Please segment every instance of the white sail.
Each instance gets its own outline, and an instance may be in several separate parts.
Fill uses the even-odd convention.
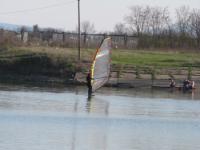
[[[111,38],[108,38],[104,39],[99,49],[97,50],[91,66],[91,78],[92,90],[93,92],[104,85],[108,80],[110,75],[110,69],[111,57],[110,59],[111,53]]]

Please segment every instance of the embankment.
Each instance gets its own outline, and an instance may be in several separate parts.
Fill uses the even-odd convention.
[[[90,65],[90,59],[95,50],[84,50],[82,53],[82,58],[81,63],[77,63],[76,58],[76,51],[72,49],[68,49],[45,47],[22,47],[18,48],[0,49],[0,82],[12,83],[49,84],[59,84],[66,85],[79,84],[77,85],[85,84],[85,77],[87,72]],[[122,87],[126,88],[149,87],[153,85],[163,85],[165,86],[169,84],[168,78],[174,78],[177,83],[181,85],[183,80],[187,78],[190,78],[196,81],[197,85],[199,84],[200,75],[199,58],[200,54],[187,53],[183,53],[162,52],[158,52],[132,51],[132,52],[124,50],[113,51],[112,56],[112,67],[110,80],[106,86]],[[177,59],[173,56],[176,54],[177,55]],[[190,59],[185,60],[186,56]]]
[[[12,53],[7,51],[0,53],[0,82],[22,83],[24,82],[37,83],[63,83],[71,81],[74,77],[75,71],[75,67],[74,67],[72,62],[67,60],[64,61],[58,58],[57,59],[53,59],[48,55],[45,53],[35,53],[31,52],[27,53]]]

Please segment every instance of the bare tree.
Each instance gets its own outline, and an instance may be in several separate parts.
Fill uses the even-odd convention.
[[[176,13],[177,23],[176,21],[178,32],[178,44],[179,48],[185,48],[183,49],[187,48],[187,49],[191,47],[191,46],[193,47],[192,41],[193,41],[191,37],[191,27],[190,29],[191,15],[190,8],[187,6],[183,6],[181,7],[177,9],[176,8]]]
[[[121,23],[119,23],[115,25],[114,29],[114,33],[117,34],[126,34],[127,33],[127,29],[125,25]]]
[[[83,21],[81,24],[81,32],[88,34],[89,33],[95,33],[95,29],[94,24],[92,24],[88,21]]]
[[[94,34],[95,33],[95,29],[94,24],[92,24],[88,21],[83,21],[81,24],[81,31],[84,35],[83,36],[83,43],[84,47],[88,47],[88,40],[89,42],[88,34],[92,34],[93,33]]]
[[[192,13],[191,14],[191,26],[192,32],[197,40],[195,41],[197,41],[197,45],[199,49],[200,47],[200,10],[194,9]]]
[[[176,13],[177,25],[179,32],[183,35],[184,35],[188,32],[189,28],[190,16],[190,8],[187,6],[181,6],[180,8],[176,9]]]
[[[153,35],[157,35],[161,33],[163,30],[167,28],[169,21],[169,13],[168,8],[155,7],[151,7],[150,9],[149,20],[149,26],[151,31]]]
[[[149,12],[149,8],[148,6],[144,7],[140,6],[132,6],[131,8],[130,6],[130,11],[131,11],[129,15],[125,17],[125,20],[129,26],[133,33],[136,32],[138,36],[142,34],[145,30],[145,27],[147,23],[147,20]]]
[[[147,21],[148,23],[146,29],[147,27],[148,31],[147,33],[152,36],[151,45],[154,47],[158,47],[158,48],[163,46],[164,45],[166,44],[162,44],[167,42],[163,42],[166,32],[169,26],[168,27],[170,19],[169,14],[168,8],[156,7],[149,7],[149,13]]]

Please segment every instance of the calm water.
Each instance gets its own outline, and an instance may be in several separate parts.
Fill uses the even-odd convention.
[[[200,149],[200,97],[197,92],[184,94],[180,92],[171,93],[167,91],[154,91],[146,89],[136,90],[132,89],[128,90],[121,90],[104,88],[99,91],[88,101],[86,88],[82,87],[64,88],[45,88],[14,86],[0,86],[0,150],[196,150]]]

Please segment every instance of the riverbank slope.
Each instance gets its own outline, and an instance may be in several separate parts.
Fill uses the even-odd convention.
[[[81,50],[81,63],[77,62],[77,49],[49,47],[29,47],[4,48],[0,49],[0,82],[24,82],[61,84],[85,84],[85,76],[88,71],[95,49],[85,49]],[[158,51],[142,50],[126,50],[112,49],[112,65],[110,81],[106,86],[112,86],[133,87],[150,86],[154,84],[164,85],[168,84],[168,78],[173,78],[180,84],[186,78],[194,79],[198,84],[200,77],[200,53],[196,51],[186,52],[188,51],[162,50]]]

